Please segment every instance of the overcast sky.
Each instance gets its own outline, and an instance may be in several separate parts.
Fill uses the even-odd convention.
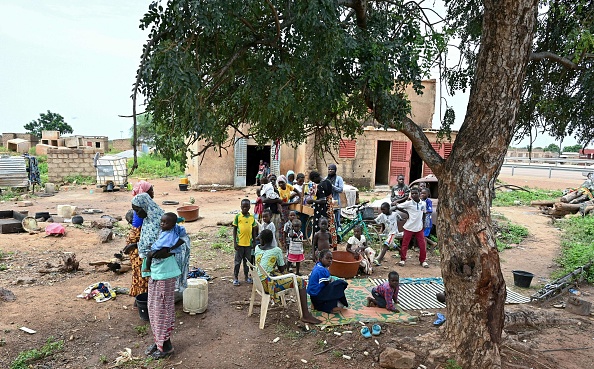
[[[94,136],[107,136],[111,139],[130,136],[131,119],[118,117],[118,115],[130,115],[132,110],[130,95],[146,34],[138,28],[139,21],[148,7],[148,1],[134,0],[119,1],[111,0],[94,1],[52,0],[0,0],[0,97],[0,132],[25,132],[23,126],[48,110],[62,115],[74,130],[74,134]],[[447,97],[449,105],[455,105],[458,128],[463,118],[467,100],[465,96]],[[536,146],[544,146],[552,142],[552,138],[544,137],[536,142]],[[439,106],[437,105],[433,127],[439,128]],[[564,145],[574,144],[576,140],[566,139]],[[527,146],[527,141],[513,145]]]

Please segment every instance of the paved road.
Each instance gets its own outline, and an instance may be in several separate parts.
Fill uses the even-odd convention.
[[[509,184],[550,189],[558,189],[573,188],[577,187],[585,181],[586,177],[582,176],[580,172],[571,172],[557,171],[553,170],[551,173],[551,178],[549,178],[549,169],[533,169],[515,168],[513,177],[511,173],[512,168],[502,167],[499,177],[499,180]]]

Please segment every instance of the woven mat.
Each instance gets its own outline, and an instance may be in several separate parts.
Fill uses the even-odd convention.
[[[406,310],[435,309],[442,309],[446,306],[435,299],[435,293],[444,292],[443,280],[440,278],[401,278],[398,300],[401,307]],[[530,302],[530,298],[522,295],[507,288],[507,293],[506,304],[517,304]],[[374,286],[384,283],[387,279],[381,279],[369,278],[370,283]]]
[[[392,313],[384,308],[372,307],[367,307],[367,297],[371,295],[371,290],[374,285],[367,279],[351,279],[346,281],[349,283],[348,287],[345,291],[345,295],[349,304],[348,309],[343,309],[340,313],[330,314],[317,311],[310,305],[310,310],[314,316],[322,321],[321,325],[330,326],[342,325],[360,322],[366,323],[371,322],[380,322],[403,323],[416,322],[418,318],[405,312],[401,313]]]

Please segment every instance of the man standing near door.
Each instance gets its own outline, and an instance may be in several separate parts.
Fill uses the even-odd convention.
[[[328,167],[328,175],[326,179],[330,181],[332,185],[332,196],[333,200],[337,200],[337,206],[334,210],[335,220],[337,230],[341,230],[340,218],[340,214],[341,202],[340,195],[343,191],[344,183],[343,178],[336,174],[337,168],[336,164],[330,164]]]
[[[394,206],[407,200],[408,200],[410,193],[410,189],[404,182],[405,178],[402,174],[397,176],[397,184],[392,187],[391,192],[391,205]]]

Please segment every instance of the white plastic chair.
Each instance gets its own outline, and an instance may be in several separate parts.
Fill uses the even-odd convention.
[[[266,318],[272,295],[267,293],[263,286],[262,281],[255,268],[257,268],[248,261],[247,263],[250,270],[251,277],[253,281],[253,285],[248,313],[248,317],[253,314],[253,309],[256,297],[256,293],[261,296],[260,321],[259,326],[260,330],[264,328]],[[304,317],[301,307],[300,299],[296,275],[294,273],[290,273],[278,276],[271,277],[262,266],[258,264],[258,267],[261,273],[272,281],[273,281],[285,278],[293,278],[294,288],[288,289],[277,293],[276,296],[279,297],[284,308],[286,308],[286,300],[285,295],[293,291],[295,292],[296,301],[298,306],[300,318]]]

